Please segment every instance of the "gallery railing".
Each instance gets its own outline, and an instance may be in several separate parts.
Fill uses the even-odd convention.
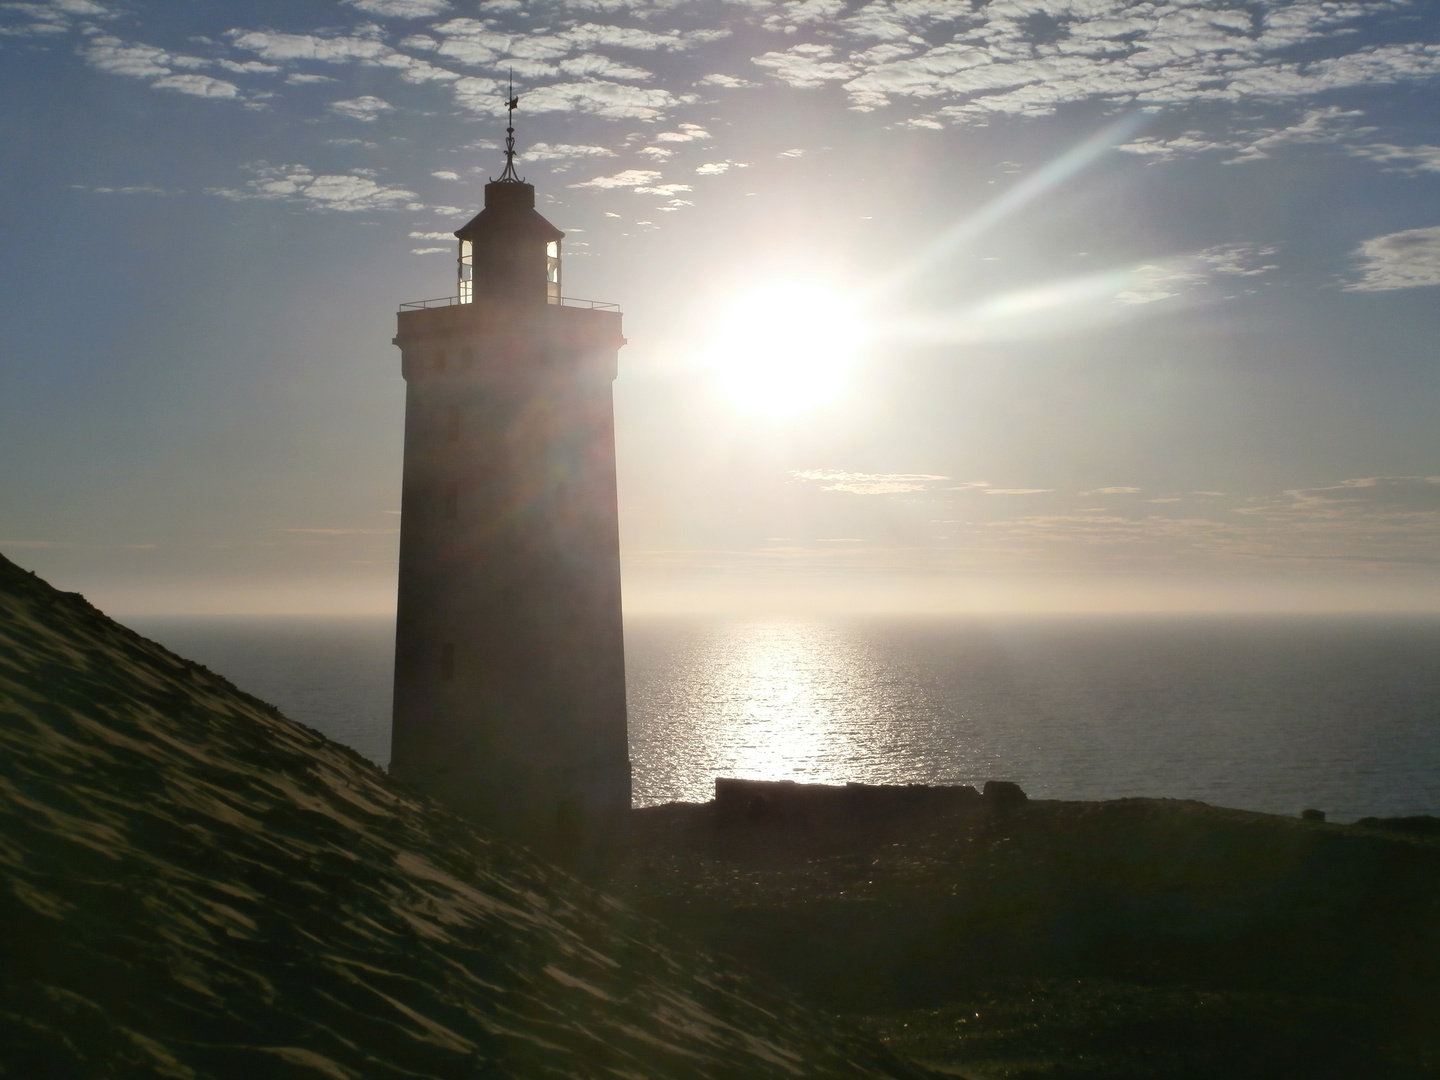
[[[459,296],[448,296],[439,298],[401,303],[400,311],[420,310],[460,305],[463,299]],[[619,303],[604,302],[565,297],[556,300],[552,299],[550,303],[565,306],[585,308],[595,310],[620,311]]]

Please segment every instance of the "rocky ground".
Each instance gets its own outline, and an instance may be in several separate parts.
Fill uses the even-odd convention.
[[[1123,1078],[1440,1077],[1440,838],[1424,819],[1393,829],[1325,824],[1159,799],[1088,803],[1031,802],[1006,812],[976,799],[948,811],[821,817],[812,821],[722,822],[714,805],[680,804],[637,811],[634,850],[607,887],[680,930],[773,976],[941,1074],[971,1077]]]
[[[77,595],[61,593],[0,558],[0,1075],[30,1080],[144,1077],[347,1080],[529,1078],[672,1078],[917,1077],[920,1071],[761,978],[744,976],[627,907],[523,852],[483,838],[351,752],[282,716],[215,675],[108,620]]]

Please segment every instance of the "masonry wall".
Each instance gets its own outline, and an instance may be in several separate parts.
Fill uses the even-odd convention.
[[[596,844],[617,829],[630,805],[616,497],[612,389],[621,337],[619,313],[556,306],[483,303],[401,313],[397,338],[407,390],[392,772],[470,819],[543,847],[563,849]]]

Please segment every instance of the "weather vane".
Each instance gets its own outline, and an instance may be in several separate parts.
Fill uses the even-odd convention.
[[[521,182],[521,178],[516,174],[514,165],[515,145],[513,121],[513,114],[518,105],[518,96],[514,95],[513,88],[513,70],[511,70],[508,89],[505,93],[506,97],[506,107],[508,111],[508,120],[505,156],[506,162],[500,181]]]

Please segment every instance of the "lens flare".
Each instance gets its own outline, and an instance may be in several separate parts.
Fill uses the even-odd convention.
[[[760,415],[787,416],[813,409],[836,399],[845,388],[865,333],[854,301],[821,286],[798,283],[773,283],[755,289],[738,298],[726,313],[713,347],[706,354],[706,362],[715,370],[722,392],[742,410]]]
[[[871,294],[877,297],[901,291],[966,245],[999,223],[1085,169],[1114,147],[1133,137],[1151,119],[1146,113],[1136,112],[1123,117],[1044,166],[978,210],[956,221],[940,233],[912,259],[872,285]]]

